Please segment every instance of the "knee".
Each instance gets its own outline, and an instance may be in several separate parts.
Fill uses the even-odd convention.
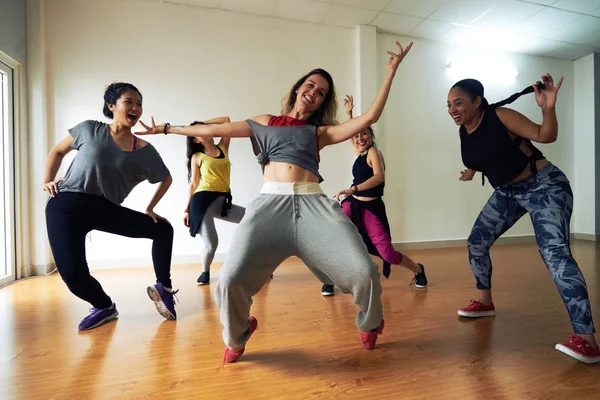
[[[483,235],[473,232],[472,232],[468,238],[467,242],[469,253],[476,256],[481,255],[488,253],[491,245],[487,239],[486,241]]]
[[[171,224],[165,220],[159,219],[159,220],[156,224],[156,231],[155,238],[167,239],[172,241],[174,236],[174,230]]]
[[[218,247],[219,241],[218,243],[218,238],[215,238],[211,240],[206,240],[204,244],[204,249],[207,255],[208,255],[214,256]]]
[[[552,245],[540,247],[539,251],[542,258],[554,277],[570,276],[579,275],[580,272],[575,261],[572,256],[569,246],[565,244],[566,245]]]
[[[371,260],[367,267],[364,267],[359,270],[358,278],[357,280],[361,286],[372,286],[374,282],[380,283],[380,273],[378,269],[376,264]]]
[[[61,278],[66,285],[70,288],[77,285],[86,279],[86,275],[76,268],[68,268],[70,269],[61,268],[59,271]]]

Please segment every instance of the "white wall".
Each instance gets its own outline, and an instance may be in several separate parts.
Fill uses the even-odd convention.
[[[317,66],[329,70],[334,77],[340,102],[345,93],[356,94],[360,85],[368,90],[372,76],[361,76],[356,66],[358,48],[367,54],[375,48],[380,82],[387,57],[384,50],[395,49],[395,39],[407,44],[409,39],[382,34],[369,41],[354,30],[313,24],[278,20],[165,3],[130,0],[53,0],[43,13],[42,44],[46,49],[38,64],[47,63],[36,86],[47,86],[46,118],[34,112],[34,118],[44,119],[32,133],[35,143],[42,143],[42,152],[66,135],[68,128],[85,119],[102,119],[102,96],[105,86],[114,81],[130,81],[144,93],[144,119],[154,116],[160,121],[182,124],[223,114],[239,120],[261,113],[279,113],[281,99],[298,77]],[[478,180],[467,184],[457,181],[462,167],[457,128],[446,112],[446,93],[454,81],[448,78],[445,65],[452,56],[486,56],[479,50],[468,50],[418,39],[410,54],[400,68],[384,115],[376,128],[376,135],[386,157],[387,167],[386,198],[394,242],[434,241],[466,238],[477,215],[491,192],[490,185],[482,188]],[[486,85],[488,100],[500,100],[534,82],[546,71],[565,78],[558,105],[560,131],[558,143],[540,146],[545,155],[572,177],[574,169],[573,100],[573,62],[512,54],[502,55],[519,69],[519,76],[513,85]],[[171,170],[176,182],[156,210],[173,222],[176,229],[174,262],[194,260],[202,247],[200,238],[192,239],[181,223],[181,213],[186,203],[187,189],[183,138],[159,135],[150,138]],[[124,264],[149,263],[150,241],[130,240],[94,231],[87,246],[91,266],[115,266],[102,260],[133,258]],[[262,179],[248,139],[235,139],[231,145],[233,197],[236,204],[245,205],[258,194]],[[342,144],[322,151],[321,172],[325,179],[323,190],[330,195],[350,185],[353,156],[349,145]],[[32,177],[38,219],[33,235],[39,248],[46,238],[43,216],[43,194],[37,190],[43,172],[38,158]],[[155,188],[143,182],[130,196],[123,205],[142,211]],[[538,123],[542,118],[533,96],[529,94],[512,105]],[[220,242],[219,253],[228,252],[235,225],[218,223]],[[531,234],[530,222],[524,220],[508,233],[514,235]],[[35,263],[42,264],[48,261],[43,249],[35,252]]]
[[[331,72],[340,93],[353,92],[355,85],[354,30],[248,16],[167,3],[114,0],[101,1],[53,0],[51,6],[46,8],[45,44],[47,48],[48,131],[52,145],[66,135],[68,128],[85,119],[103,119],[101,112],[104,87],[114,81],[127,81],[136,85],[144,95],[144,121],[152,115],[160,121],[182,124],[215,116],[228,115],[235,121],[263,113],[279,113],[281,100],[298,78],[312,69],[320,67]],[[187,198],[185,159],[185,141],[184,137],[159,135],[147,139],[157,148],[174,177],[174,184],[156,210],[175,225],[174,256],[197,255],[202,245],[199,237],[191,238],[180,220]],[[252,152],[249,139],[234,139],[231,144],[232,176],[231,184],[235,203],[244,206],[258,194],[262,181],[261,170]],[[150,241],[130,240],[94,231],[87,246],[87,255],[93,266],[100,265],[93,260],[150,257]],[[351,174],[348,166],[352,158],[347,145],[323,150],[321,172],[325,179],[323,190],[332,195],[338,188],[349,186]],[[123,204],[140,211],[144,209],[155,187],[142,182]],[[219,253],[227,252],[235,225],[217,222],[220,240]],[[35,229],[41,239],[46,235],[42,219]],[[37,168],[33,182],[37,190],[43,171]]]
[[[416,39],[412,50],[400,67],[383,117],[376,132],[387,162],[385,199],[394,242],[434,241],[466,238],[477,216],[492,192],[489,182],[482,188],[480,173],[470,182],[458,181],[459,173],[464,168],[461,160],[458,128],[447,114],[446,102],[448,90],[457,80],[449,77],[446,65],[450,60],[493,57],[512,63],[520,73],[513,84],[491,85],[483,81],[486,97],[490,102],[499,101],[537,81],[543,73],[549,72],[557,79],[564,75],[565,80],[559,96],[557,111],[560,128],[559,139],[552,145],[538,145],[545,156],[572,178],[573,171],[573,62],[514,54],[487,53],[478,49],[468,49]],[[511,106],[536,122],[541,123],[541,113],[532,94],[519,99]],[[378,36],[380,75],[388,58],[384,53],[396,39],[405,44],[410,39],[382,34]],[[524,217],[507,235],[524,235],[532,233],[531,223]]]
[[[574,215],[574,232],[588,234],[595,234],[595,124],[595,103],[594,86],[599,83],[594,80],[594,69],[599,67],[594,65],[594,53],[574,62],[575,88],[577,95],[574,100],[574,125],[576,134],[575,141],[574,174],[573,186],[574,190],[574,207],[576,211]]]

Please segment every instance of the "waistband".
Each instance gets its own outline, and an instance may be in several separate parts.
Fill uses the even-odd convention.
[[[260,193],[263,194],[271,194],[294,195],[306,195],[323,194],[323,191],[318,183],[310,182],[264,182],[263,186]]]

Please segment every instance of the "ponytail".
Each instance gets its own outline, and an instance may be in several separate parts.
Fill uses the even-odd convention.
[[[478,80],[472,79],[464,79],[454,84],[452,88],[458,87],[470,96],[473,102],[478,96],[482,99],[481,107],[483,110],[488,109],[494,109],[512,103],[523,95],[534,92],[534,86],[529,86],[520,92],[514,94],[506,99],[496,103],[490,104],[484,96],[484,89],[482,84]],[[535,85],[540,89],[544,89],[544,85],[541,83]]]

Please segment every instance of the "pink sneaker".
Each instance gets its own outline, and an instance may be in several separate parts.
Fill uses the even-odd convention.
[[[580,337],[574,334],[569,334],[570,339],[560,344],[556,344],[555,349],[584,363],[589,364],[600,363],[600,349],[595,349],[587,342]]]
[[[465,317],[471,317],[473,318],[478,317],[495,316],[495,309],[494,305],[486,305],[475,300],[471,300],[471,304],[468,306],[459,310],[458,311],[458,315]]]
[[[236,362],[243,354],[246,348],[244,347],[238,350],[234,351],[225,346],[223,353],[223,366],[229,363]],[[258,323],[255,317],[251,316],[249,317],[250,329],[250,337],[253,332],[258,328]]]
[[[384,320],[382,319],[380,326],[377,328],[367,332],[360,332],[360,340],[361,344],[365,349],[369,350],[373,349],[377,340],[378,335],[382,334],[384,326]]]

